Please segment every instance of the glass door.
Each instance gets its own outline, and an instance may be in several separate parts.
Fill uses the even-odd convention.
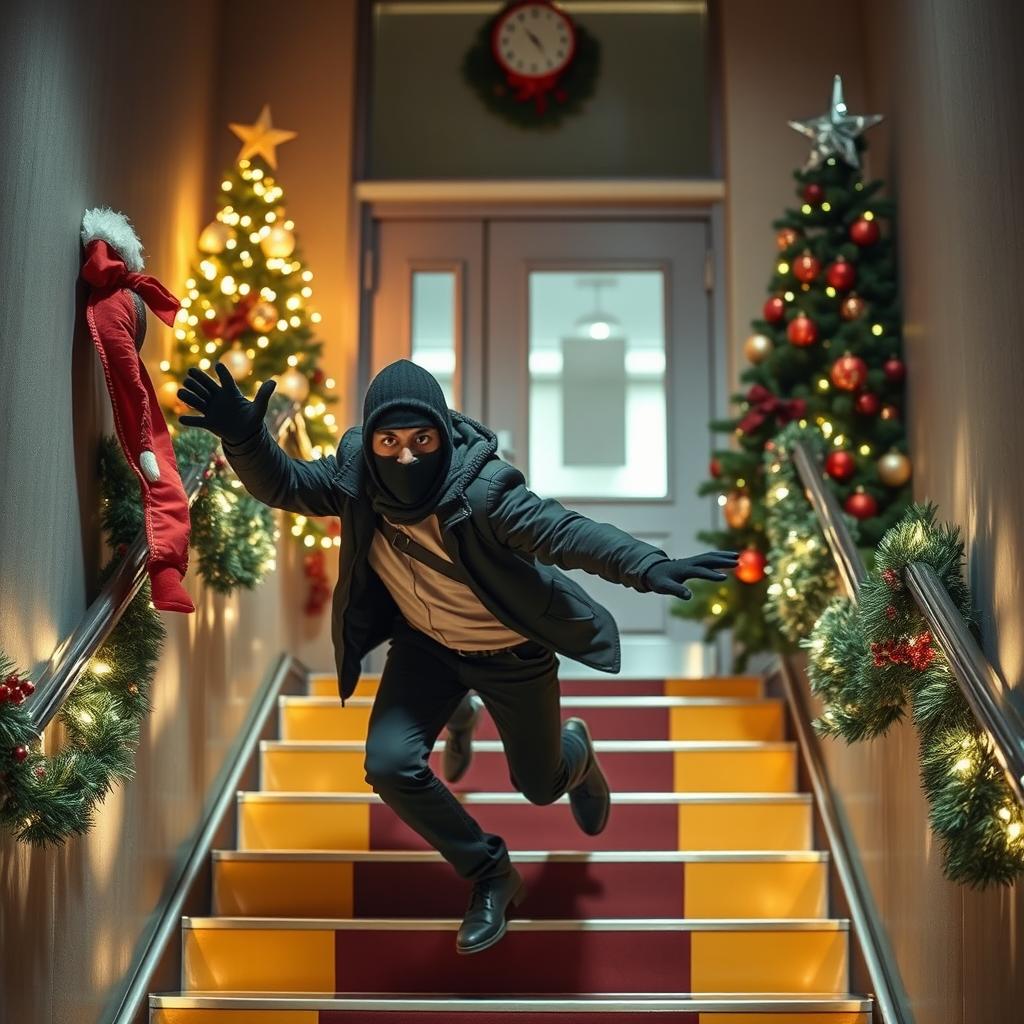
[[[373,306],[372,371],[403,355],[431,369],[445,388],[451,405],[488,424],[499,436],[502,456],[523,470],[529,488],[593,519],[611,523],[679,558],[704,549],[695,534],[713,523],[711,499],[695,495],[707,467],[714,356],[704,267],[709,246],[709,221],[695,217],[675,220],[534,220],[384,221],[379,228],[379,279]],[[701,672],[711,666],[711,655],[700,642],[701,628],[670,614],[671,598],[639,593],[577,570],[570,574],[615,616],[623,636],[623,673],[657,675]],[[566,670],[582,674],[589,671],[574,662]]]

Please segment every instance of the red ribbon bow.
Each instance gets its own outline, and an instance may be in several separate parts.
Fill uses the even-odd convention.
[[[257,293],[251,292],[236,303],[231,312],[224,316],[202,321],[201,327],[205,335],[210,338],[221,338],[228,341],[232,341],[250,327],[248,320],[248,314],[257,299]]]
[[[101,238],[89,242],[87,258],[82,268],[81,275],[93,288],[112,290],[127,288],[137,293],[158,318],[168,326],[173,326],[180,304],[179,300],[154,277],[129,271],[124,261],[115,249]]]
[[[806,411],[806,402],[803,398],[782,399],[760,384],[753,384],[748,392],[747,399],[750,407],[738,426],[745,433],[755,431],[771,416],[775,416],[780,426],[803,416]]]

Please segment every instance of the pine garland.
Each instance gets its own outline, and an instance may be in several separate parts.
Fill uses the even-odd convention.
[[[829,596],[839,590],[840,582],[837,569],[812,507],[805,497],[791,452],[794,442],[803,442],[819,465],[829,447],[819,427],[809,425],[805,419],[785,426],[776,437],[774,448],[765,454],[766,482],[765,504],[767,513],[765,527],[769,545],[768,560],[773,582],[768,586],[764,612],[766,619],[790,640],[796,642],[809,634],[828,603]],[[853,537],[858,535],[858,523],[852,516],[843,515]]]
[[[38,846],[59,845],[92,829],[96,807],[116,785],[131,780],[142,722],[151,711],[150,688],[166,631],[153,605],[148,578],[101,646],[87,664],[57,715],[66,732],[65,747],[51,756],[43,753],[25,701],[36,689],[5,652],[0,652],[0,823],[20,841]],[[191,510],[191,538],[199,553],[199,572],[210,586],[221,592],[259,583],[274,553],[272,512],[246,494],[216,449],[217,439],[207,431],[184,427],[174,439],[176,460],[183,473],[189,465],[202,464],[205,483]],[[115,573],[144,520],[138,480],[112,435],[100,440],[101,522],[114,554],[99,575],[100,588]]]
[[[808,649],[810,688],[825,701],[824,714],[815,724],[821,733],[852,742],[881,736],[909,710],[919,734],[921,781],[929,803],[929,823],[940,841],[946,878],[975,887],[1013,884],[1024,872],[1024,814],[993,753],[989,739],[972,716],[948,662],[933,643],[927,623],[904,583],[904,570],[913,561],[931,566],[973,633],[977,634],[977,614],[963,575],[964,545],[957,526],[935,523],[936,506],[929,502],[912,505],[902,520],[885,534],[878,547],[874,566],[859,591],[856,604],[843,597],[833,599],[824,610],[809,638],[800,644]]]

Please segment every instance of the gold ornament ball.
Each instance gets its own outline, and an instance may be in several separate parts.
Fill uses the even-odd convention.
[[[733,529],[740,529],[746,526],[750,518],[752,505],[749,495],[740,491],[733,491],[728,494],[723,510],[724,517],[729,527]]]
[[[224,251],[227,241],[233,237],[234,233],[231,227],[218,220],[214,220],[207,225],[201,233],[198,242],[198,248],[203,252],[209,254],[218,254]]]
[[[795,229],[787,227],[779,230],[776,236],[777,247],[780,252],[784,251],[797,242],[800,236]]]
[[[897,452],[890,452],[880,458],[877,464],[878,474],[883,483],[890,487],[901,487],[910,479],[912,471],[911,461],[904,454]]]
[[[162,405],[176,415],[181,415],[192,410],[176,396],[181,385],[175,379],[169,379],[161,384],[158,391],[158,397]]]
[[[756,332],[748,337],[744,346],[744,353],[749,362],[756,364],[760,363],[771,354],[774,349],[774,344],[768,336]]]
[[[281,225],[273,225],[270,230],[260,241],[261,248],[265,256],[269,258],[288,258],[294,250],[296,242],[293,232]]]
[[[866,309],[866,301],[858,295],[854,294],[850,294],[840,303],[840,312],[841,316],[844,320],[851,321],[859,319],[864,316]]]
[[[304,401],[309,393],[310,387],[308,378],[294,367],[289,367],[285,372],[275,377],[278,382],[278,390],[295,401]]]
[[[252,371],[252,361],[244,350],[236,345],[223,354],[220,360],[228,369],[232,377],[236,382],[244,380]]]
[[[278,310],[273,303],[263,300],[254,304],[249,311],[247,317],[249,323],[253,329],[261,333],[266,333],[274,329],[279,319]]]

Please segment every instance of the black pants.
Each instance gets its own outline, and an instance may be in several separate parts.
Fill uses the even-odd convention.
[[[399,619],[386,660],[370,718],[365,761],[366,780],[399,817],[442,854],[462,877],[476,881],[506,873],[510,866],[507,846],[501,836],[485,833],[431,769],[427,759],[438,736],[470,688],[478,693],[496,724],[507,757],[512,783],[532,804],[550,804],[579,782],[585,768],[586,750],[575,736],[562,734],[557,661],[552,651],[534,642],[500,654],[473,657],[460,655]]]

